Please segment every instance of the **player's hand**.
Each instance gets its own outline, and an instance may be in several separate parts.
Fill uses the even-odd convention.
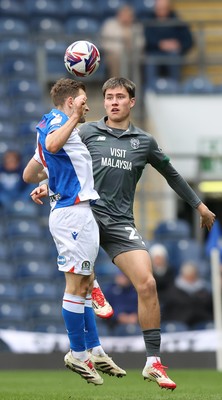
[[[216,215],[208,209],[208,208],[205,204],[201,203],[197,208],[200,213],[200,227],[202,228],[206,227],[208,230],[209,232],[212,227],[215,221],[216,217]]]
[[[49,196],[48,195],[48,188],[47,184],[43,184],[43,185],[36,187],[30,194],[31,197],[33,201],[37,204],[43,205],[43,200],[42,202],[41,198]]]
[[[80,117],[83,114],[85,106],[86,106],[87,98],[85,95],[81,95],[77,96],[74,100],[74,104],[73,102],[74,105],[75,111]]]

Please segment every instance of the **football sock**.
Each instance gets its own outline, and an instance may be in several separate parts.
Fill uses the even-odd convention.
[[[98,282],[96,278],[95,278],[93,282],[93,288],[97,288],[100,287]]]
[[[84,321],[84,315],[85,299],[79,296],[75,296],[67,293],[65,293],[63,298],[62,313],[64,320],[69,339],[70,343],[70,349],[76,352],[81,352],[86,350],[86,347],[84,331],[85,322]]]
[[[160,357],[147,357],[146,366],[149,367],[150,367],[153,363],[160,362]]]
[[[100,346],[100,342],[97,329],[95,317],[95,314],[92,308],[92,303],[91,296],[87,296],[85,304],[85,315],[84,313],[85,319],[85,335],[86,347],[87,349],[91,349],[97,346]]]
[[[160,357],[160,344],[161,342],[160,329],[149,329],[143,331],[143,335],[146,348],[147,357]]]

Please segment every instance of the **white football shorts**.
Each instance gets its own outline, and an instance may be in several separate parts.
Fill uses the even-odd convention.
[[[72,206],[54,209],[50,214],[49,219],[49,228],[55,243],[58,253],[57,263],[59,271],[67,272],[71,272],[82,275],[91,275],[94,269],[95,262],[99,249],[99,229],[94,217],[90,206],[88,202],[83,202]]]

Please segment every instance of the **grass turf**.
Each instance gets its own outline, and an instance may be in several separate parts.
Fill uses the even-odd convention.
[[[87,384],[81,377],[67,370],[56,371],[48,370],[27,371],[0,371],[0,399],[3,400],[99,400],[142,400],[146,399],[159,400],[169,400],[173,399],[178,400],[222,400],[222,373],[212,370],[171,370],[169,374],[172,379],[175,380],[178,386],[175,391],[160,389],[157,384],[144,381],[139,370],[128,370],[126,377],[120,379],[103,375],[104,383],[102,386],[95,386],[91,384]]]

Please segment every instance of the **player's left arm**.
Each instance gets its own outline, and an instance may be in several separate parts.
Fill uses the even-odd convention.
[[[32,157],[24,169],[23,174],[23,180],[27,183],[38,183],[48,178],[46,173],[42,164],[37,161],[34,157]]]

